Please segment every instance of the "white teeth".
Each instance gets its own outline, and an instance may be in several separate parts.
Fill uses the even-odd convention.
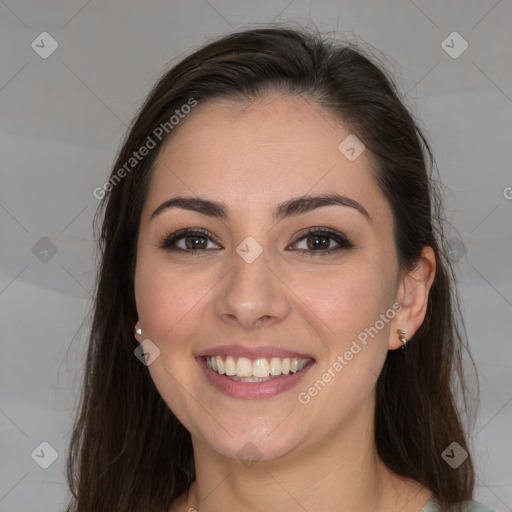
[[[233,356],[229,356],[226,358],[225,365],[225,374],[229,376],[235,376],[237,373],[236,367],[236,363]],[[208,357],[207,360],[209,359]]]
[[[220,374],[224,374],[225,372],[224,363],[221,356],[216,356],[216,360],[217,372]]]
[[[250,360],[246,358],[243,357],[239,357],[237,363],[237,376],[242,377],[251,377],[252,375],[252,365]]]
[[[217,355],[218,356],[206,356],[206,363],[207,367],[218,374],[230,376],[235,380],[242,380],[246,382],[261,382],[283,374],[286,375],[300,371],[309,363],[311,359],[283,358],[274,357],[269,360],[265,358],[258,358],[253,361],[244,357],[239,357],[236,359],[232,356],[225,357]]]
[[[270,372],[269,365],[268,361],[267,360],[263,358],[264,359],[258,359],[254,361],[252,368],[252,375],[255,377],[268,377]]]
[[[257,382],[265,382],[273,379],[272,378],[272,377],[261,378],[255,377],[243,377],[233,376],[235,377],[231,377],[231,379],[236,381],[243,382],[248,382],[252,383]]]
[[[270,375],[280,375],[281,373],[282,366],[281,361],[281,359],[275,357],[270,359]]]

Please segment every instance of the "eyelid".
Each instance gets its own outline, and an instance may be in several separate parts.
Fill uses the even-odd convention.
[[[313,256],[318,255],[333,253],[339,250],[353,248],[355,246],[346,235],[331,228],[319,227],[310,227],[298,233],[295,238],[295,241],[286,248],[292,247],[302,240],[312,235],[324,234],[338,244],[336,247],[330,249],[317,251],[301,249],[296,250],[302,253],[307,253]],[[172,250],[185,253],[198,253],[211,251],[213,249],[200,249],[196,250],[192,249],[182,249],[174,246],[175,242],[187,236],[201,235],[209,239],[217,245],[222,246],[215,236],[208,231],[202,228],[182,228],[169,235],[165,236],[158,247],[165,250]]]
[[[164,236],[162,242],[158,246],[159,248],[164,249],[170,250],[173,246],[172,244],[178,240],[187,236],[198,234],[210,239],[217,245],[221,245],[215,236],[208,231],[202,228],[185,228],[177,230],[169,235]],[[186,250],[182,250],[182,252],[202,252],[200,251]],[[179,250],[179,248],[175,250]]]
[[[316,227],[309,227],[304,230],[300,231],[297,235],[296,241],[301,239],[308,235],[311,235],[319,233],[323,233],[344,239],[348,241],[348,237],[343,233],[333,229],[321,226]]]
[[[299,249],[298,250],[302,252],[309,253],[312,255],[318,254],[318,255],[331,253],[343,249],[347,249],[355,247],[355,246],[345,234],[331,228],[322,227],[311,227],[304,230],[298,234],[295,241],[290,246],[294,246],[303,239],[314,235],[323,234],[335,241],[338,245],[336,247],[322,251],[310,251]]]

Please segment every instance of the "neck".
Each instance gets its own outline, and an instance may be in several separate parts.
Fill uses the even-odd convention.
[[[192,484],[184,510],[195,509],[200,512],[213,512],[229,510],[319,510],[343,512],[362,510],[373,512],[398,510],[402,512],[419,511],[429,498],[430,493],[418,484],[397,477],[379,459],[374,442],[373,417],[367,417],[373,409],[368,408],[360,413],[330,438],[296,450],[276,460],[259,461],[251,466],[220,456],[197,438],[193,438],[196,473],[196,481]],[[372,426],[364,429],[361,425]]]

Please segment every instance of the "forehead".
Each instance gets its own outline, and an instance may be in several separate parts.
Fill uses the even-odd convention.
[[[351,133],[348,127],[312,100],[300,97],[285,97],[274,95],[247,102],[218,100],[198,105],[160,151],[150,185],[147,201],[150,205],[164,201],[171,195],[200,195],[219,199],[245,212],[271,208],[277,203],[293,196],[336,192],[368,204],[368,208],[373,210],[386,209],[385,199],[373,177],[373,161],[367,150],[352,162],[339,150],[339,146]]]

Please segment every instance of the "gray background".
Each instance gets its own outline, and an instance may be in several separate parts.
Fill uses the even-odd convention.
[[[67,491],[63,472],[68,436],[79,386],[96,260],[92,218],[98,203],[91,191],[105,182],[126,127],[152,84],[170,61],[178,59],[213,37],[273,20],[314,25],[323,32],[337,31],[341,37],[362,39],[384,53],[410,108],[419,116],[432,144],[446,189],[447,215],[460,234],[450,233],[453,259],[457,261],[461,296],[470,342],[479,372],[482,400],[471,439],[478,471],[477,498],[498,511],[512,511],[512,389],[510,339],[512,296],[510,272],[512,190],[510,124],[512,109],[512,4],[510,0],[455,1],[323,1],[291,0],[261,2],[216,0],[134,2],[0,0],[0,104],[2,113],[0,207],[1,239],[0,304],[1,327],[0,480],[0,512],[62,511]],[[456,30],[470,46],[457,58],[452,58],[440,44]],[[58,49],[44,60],[31,46],[32,40],[42,46],[40,34],[46,31],[58,42]],[[51,450],[44,446],[31,455],[41,442],[49,442],[59,456],[47,470],[35,463],[50,462]],[[463,40],[447,39],[452,53],[461,51]],[[43,50],[50,48],[47,38]]]

